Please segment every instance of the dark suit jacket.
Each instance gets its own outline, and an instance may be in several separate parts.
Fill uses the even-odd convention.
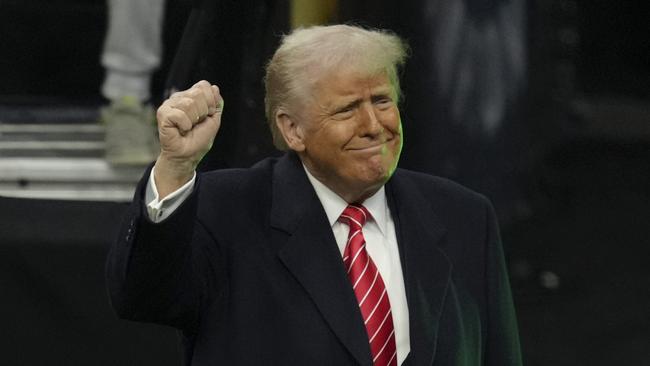
[[[188,365],[371,365],[371,355],[362,319],[326,215],[296,155],[290,153],[279,159],[267,159],[249,169],[215,171],[199,176],[193,195],[165,221],[155,225],[147,217],[142,199],[148,174],[143,179],[107,263],[108,286],[114,308],[122,318],[172,325],[182,330]],[[521,365],[516,322],[497,226],[491,206],[483,197],[444,179],[398,169],[386,186],[388,202],[396,227],[409,309],[411,349],[406,365],[477,365],[508,366]]]

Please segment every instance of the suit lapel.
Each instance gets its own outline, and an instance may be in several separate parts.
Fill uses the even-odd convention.
[[[285,243],[278,243],[280,247],[278,254],[282,262],[305,289],[336,336],[361,365],[372,365],[371,356],[365,329],[354,294],[349,284],[335,240],[324,210],[305,174],[302,165],[295,154],[289,153],[276,164],[273,180],[273,192],[271,214],[271,227],[284,231],[289,236]]]
[[[411,350],[408,359],[408,365],[431,365],[434,357],[440,317],[445,297],[450,281],[451,265],[445,254],[440,250],[437,244],[443,239],[446,231],[441,221],[417,187],[398,170],[387,185],[388,203],[395,223],[402,267],[406,288],[409,316]]]

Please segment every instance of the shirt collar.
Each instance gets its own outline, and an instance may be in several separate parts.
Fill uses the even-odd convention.
[[[313,176],[303,164],[303,166],[308,178],[314,189],[325,211],[331,226],[335,224],[343,211],[349,204],[337,194]],[[387,204],[384,185],[377,192],[362,203],[365,208],[370,212],[372,218],[379,228],[382,234],[386,234]]]

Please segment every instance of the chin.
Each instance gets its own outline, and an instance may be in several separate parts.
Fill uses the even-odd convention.
[[[390,165],[380,164],[375,165],[367,166],[359,170],[363,172],[361,179],[363,181],[369,186],[378,186],[382,185],[390,178],[391,172]]]
[[[393,172],[396,165],[396,160],[394,156],[390,155],[377,155],[372,158],[367,162],[366,167],[368,174],[377,177],[379,180],[379,177],[383,177],[383,179],[387,180]]]

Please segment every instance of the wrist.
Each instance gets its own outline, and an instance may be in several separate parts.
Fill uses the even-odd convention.
[[[162,199],[171,193],[175,191],[191,180],[194,175],[195,169],[198,163],[191,162],[186,160],[176,160],[165,157],[161,154],[157,160],[154,167],[154,182],[159,195],[159,199]]]

